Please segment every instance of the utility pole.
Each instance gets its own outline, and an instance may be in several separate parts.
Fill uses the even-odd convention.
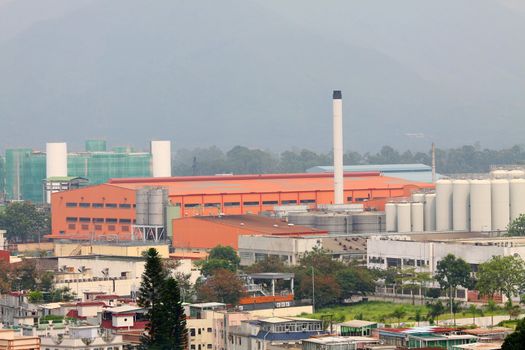
[[[315,313],[315,271],[313,266],[311,267],[312,271],[312,305],[313,313]]]

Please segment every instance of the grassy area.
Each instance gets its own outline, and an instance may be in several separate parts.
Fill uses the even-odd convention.
[[[428,308],[423,305],[400,304],[389,302],[372,301],[354,304],[349,306],[340,306],[321,309],[316,313],[308,315],[301,315],[307,317],[319,319],[332,314],[333,319],[339,322],[355,319],[359,319],[390,324],[397,324],[398,319],[391,314],[397,309],[402,309],[405,315],[399,319],[401,322],[415,324],[416,312],[419,308],[421,315],[421,320],[427,320]],[[455,318],[472,318],[472,314],[466,310],[457,313]],[[503,309],[498,309],[491,314],[496,315],[505,315],[508,313]],[[439,316],[439,320],[451,319],[452,315],[448,313]],[[491,313],[484,311],[482,316],[490,316]],[[475,317],[481,317],[479,311]]]

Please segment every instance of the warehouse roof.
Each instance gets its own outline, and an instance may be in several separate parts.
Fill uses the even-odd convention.
[[[225,225],[234,228],[239,228],[261,234],[278,235],[315,234],[315,235],[328,233],[325,231],[304,226],[289,224],[285,221],[278,219],[249,214],[245,215],[235,215],[213,216],[196,216],[187,218],[175,219],[175,221],[182,220],[194,220],[203,221],[220,225]]]
[[[134,189],[146,186],[158,186],[167,187],[171,195],[209,194],[234,193],[255,193],[264,192],[269,193],[307,191],[333,191],[333,176],[328,173],[319,173],[317,174],[272,174],[250,175],[227,175],[159,178],[139,178],[111,179],[107,182],[111,185],[130,189]],[[368,172],[345,173],[345,190],[377,189],[402,188],[408,185],[429,186],[425,183],[420,183],[399,178],[381,176],[378,171]]]

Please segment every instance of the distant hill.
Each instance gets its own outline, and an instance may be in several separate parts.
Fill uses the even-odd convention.
[[[174,148],[215,144],[225,148],[237,144],[274,149],[301,147],[325,150],[331,146],[331,89],[343,89],[345,112],[345,149],[374,150],[385,143],[400,148],[427,149],[432,139],[444,147],[480,141],[483,146],[498,147],[522,142],[525,114],[525,19],[519,3],[508,0],[445,0],[430,2],[415,0],[384,1],[224,0],[187,1],[91,0],[16,0],[0,5],[0,57],[0,148],[28,145],[41,148],[47,140],[65,140],[78,147],[85,138],[104,137],[115,143],[132,143],[143,147],[150,138],[168,138],[174,140]]]

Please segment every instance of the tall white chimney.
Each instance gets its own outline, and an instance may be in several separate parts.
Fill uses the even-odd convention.
[[[343,132],[342,109],[342,94],[340,90],[333,90],[333,147],[334,169],[334,204],[344,204],[344,188],[343,165]]]
[[[151,141],[152,168],[152,173],[153,177],[171,177],[171,141]]]
[[[67,164],[67,143],[46,143],[46,178],[57,177],[64,177],[68,175]],[[56,192],[52,190],[46,190],[45,195],[46,202],[50,204],[51,198],[51,193]]]

